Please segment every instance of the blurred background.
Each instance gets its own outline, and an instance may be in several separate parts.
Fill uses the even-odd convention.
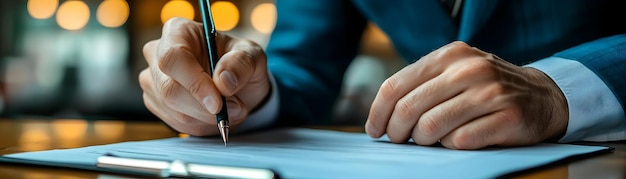
[[[140,120],[157,120],[143,105],[141,90],[137,81],[138,73],[147,66],[142,54],[142,47],[147,42],[160,37],[163,23],[173,17],[181,17],[201,21],[197,0],[22,0],[18,1],[0,1],[0,113],[3,117],[14,118],[30,118],[35,117]],[[364,36],[361,53],[351,66],[345,77],[346,81],[340,98],[337,104],[336,118],[339,123],[359,121],[365,120],[369,106],[381,82],[403,65],[386,36],[373,24],[368,27]],[[222,0],[210,2],[217,30],[231,35],[250,39],[265,47],[275,23],[276,13],[273,0]]]

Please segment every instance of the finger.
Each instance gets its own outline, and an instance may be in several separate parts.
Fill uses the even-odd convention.
[[[182,86],[176,82],[169,79],[163,86],[162,90],[160,94],[168,94],[166,95],[162,95],[162,102],[169,108],[173,110],[184,114],[196,119],[201,120],[205,122],[215,124],[215,117],[204,108],[202,107],[203,105],[197,102],[189,91],[188,91]]]
[[[383,82],[374,100],[370,109],[365,128],[367,133],[372,137],[377,138],[385,134],[385,130],[392,113],[399,99],[407,94],[412,89],[437,75],[436,73],[426,73],[424,69],[420,65],[419,60],[417,63],[407,66]],[[408,73],[415,73],[415,75],[408,75]]]
[[[511,123],[511,120],[507,119],[508,115],[502,111],[498,111],[478,118],[454,130],[450,133],[442,138],[441,141],[442,145],[448,148],[469,150],[478,149],[494,145],[501,144],[515,131],[519,131],[521,124],[519,123]]]
[[[468,90],[444,102],[433,107],[422,114],[417,123],[412,129],[411,137],[416,144],[423,145],[431,145],[453,130],[473,119],[480,117],[498,110],[500,110],[500,106],[497,106],[498,102],[494,101],[493,95],[476,92],[481,89],[475,90]]]
[[[397,102],[401,98],[421,84],[439,75],[447,68],[449,64],[455,61],[461,53],[452,53],[455,49],[466,48],[470,48],[467,44],[460,42],[455,42],[442,47],[438,50],[434,51],[423,57],[415,63],[408,66],[402,69],[383,82],[371,106],[366,125],[366,132],[372,137],[378,138],[384,134],[389,120]]]
[[[196,119],[202,120],[206,122],[215,124],[215,117],[206,111],[202,106],[203,105],[197,103],[190,93],[186,91],[183,87],[177,84],[169,84],[166,93],[170,94],[163,98],[160,98],[167,107],[173,110],[184,114]],[[146,94],[154,99],[157,99],[154,91],[150,72],[149,68],[144,70],[139,74],[140,84],[145,94]],[[170,80],[169,82],[174,82]]]
[[[151,88],[155,86],[152,82],[152,80],[145,80],[151,76],[147,71],[149,70],[144,70],[140,75],[142,89],[144,89],[144,93],[146,93],[151,96],[155,97],[159,94],[161,100],[165,105],[173,110],[184,114],[196,119],[202,120],[209,123],[212,123],[214,118],[208,111],[199,104],[189,92],[179,84],[172,80],[168,80],[162,84],[161,89],[162,87],[161,93],[157,93]]]
[[[160,108],[158,103],[153,100],[155,99],[145,95],[144,93],[144,102],[147,108],[154,114],[165,122],[169,126],[170,126],[177,131],[195,136],[202,136],[215,135],[218,131],[214,124],[209,124],[178,112],[170,110],[166,108]]]
[[[238,92],[245,84],[263,81],[266,77],[267,73],[265,65],[266,65],[266,57],[261,48],[253,42],[244,40],[231,40],[229,44],[226,45],[226,54],[223,55],[218,63],[215,74],[217,74],[214,79],[217,87],[223,94],[230,96]]]
[[[189,34],[195,33],[188,26],[196,26],[192,22],[180,20],[169,21],[164,29],[164,34],[160,42],[157,54],[159,55],[157,65],[159,70],[181,85],[190,92],[192,96],[212,114],[214,114],[221,109],[221,104],[219,97],[221,95],[213,83],[210,76],[204,70],[203,65],[197,61],[206,61],[206,57],[199,58],[197,54],[202,54],[202,50],[198,48],[200,39],[195,39],[195,41],[189,41],[189,35],[181,35],[181,31],[185,32],[186,29]],[[182,26],[178,28],[174,28],[171,26]],[[166,82],[167,78],[160,82]]]
[[[185,115],[176,111],[174,111],[166,107],[162,104],[155,98],[147,93],[143,93],[144,104],[148,110],[164,121],[175,122],[183,124],[190,123],[195,121],[197,120],[193,118]]]
[[[160,40],[159,47],[168,46],[171,44],[184,44],[188,46],[190,51],[195,52],[194,54],[198,59],[203,58],[208,59],[207,48],[204,39],[203,27],[202,23],[196,22],[183,18],[176,17],[169,20],[163,25],[162,36]],[[162,57],[165,52],[161,52],[157,53],[157,56]],[[207,63],[202,62],[205,67]]]
[[[457,95],[467,88],[468,84],[465,83],[449,85],[446,80],[441,80],[446,76],[438,76],[424,83],[400,99],[395,106],[392,113],[386,130],[391,142],[402,143],[406,142],[411,135],[411,132],[423,113],[435,106]]]
[[[158,59],[156,58],[158,43],[159,45],[159,40],[154,40],[150,41],[143,46],[143,54],[145,59],[148,64],[149,65],[154,64],[154,62]]]
[[[189,105],[189,103],[173,104],[162,104],[168,102],[162,102],[154,104],[155,99],[159,99],[151,95],[151,90],[144,90],[144,101],[152,101],[151,103],[147,103],[144,105],[149,106],[150,111],[162,119],[171,121],[176,120],[177,125],[193,125],[193,123],[199,123],[196,121],[203,121],[202,125],[203,124],[209,124],[216,125],[216,119],[215,115],[201,114],[193,113],[189,113],[187,109],[190,108],[196,108],[196,110],[201,111],[200,104],[193,105]],[[245,105],[238,98],[234,97],[230,97],[227,101],[228,111],[231,125],[236,126],[244,120],[247,115],[247,111],[243,110]],[[190,95],[186,95],[189,97],[175,97],[176,101],[186,101],[195,102]],[[181,126],[180,127],[188,128],[190,127]],[[150,84],[146,84],[146,86],[150,86]]]

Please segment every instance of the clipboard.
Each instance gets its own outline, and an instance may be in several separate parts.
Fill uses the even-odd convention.
[[[99,157],[116,157],[163,162],[172,165],[176,159],[186,162],[177,162],[175,165],[198,164],[271,170],[275,174],[274,178],[412,178],[416,177],[433,178],[496,178],[547,166],[551,166],[558,162],[575,160],[612,151],[612,147],[544,143],[531,146],[510,148],[506,147],[469,151],[452,150],[434,146],[420,146],[412,144],[393,144],[384,139],[372,140],[366,134],[296,128],[286,128],[260,132],[253,135],[236,136],[227,150],[223,150],[223,143],[220,139],[194,138],[171,138],[140,141],[134,141],[78,148],[40,151],[10,154],[0,157],[0,162],[20,163],[118,173],[157,177],[169,176],[172,172],[163,173],[164,168],[159,168],[155,171],[129,170],[128,166],[118,167],[116,162],[105,167],[98,167]],[[456,172],[446,172],[452,170]]]
[[[280,179],[278,173],[270,169],[255,168],[232,166],[224,166],[201,164],[187,163],[180,160],[168,161],[134,158],[129,158],[117,156],[109,153],[98,158],[97,165],[85,165],[66,163],[54,163],[3,157],[0,157],[0,162],[9,163],[17,163],[21,164],[78,169],[103,172],[108,172],[133,175],[151,177],[170,178],[168,177],[189,178],[237,178]]]

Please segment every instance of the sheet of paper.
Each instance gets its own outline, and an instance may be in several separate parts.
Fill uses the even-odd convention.
[[[607,147],[584,146],[561,144],[542,144],[528,147],[508,148],[494,148],[472,151],[453,150],[440,147],[389,143],[387,139],[371,139],[366,134],[307,129],[279,129],[270,131],[242,136],[232,136],[226,148],[220,138],[175,138],[121,143],[73,149],[54,150],[6,155],[3,157],[58,163],[67,163],[83,165],[96,165],[96,158],[106,153],[129,157],[164,160],[178,159],[193,163],[269,168],[273,169],[285,178],[492,178],[518,171],[550,163],[571,156],[606,150]]]

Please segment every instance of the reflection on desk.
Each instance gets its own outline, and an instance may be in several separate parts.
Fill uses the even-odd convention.
[[[0,119],[0,155],[28,151],[35,151],[64,148],[71,148],[114,143],[126,141],[146,140],[181,136],[159,121],[135,121],[101,120],[92,121],[79,119],[29,120],[20,120]],[[599,143],[579,143],[590,145],[602,145],[614,147],[615,151],[609,154],[594,157],[555,165],[551,167],[539,169],[523,175],[518,176],[515,178],[626,178],[626,140],[621,142]],[[58,168],[0,163],[0,178],[62,178],[66,179],[77,178],[119,177],[124,175]],[[332,126],[315,126],[311,128],[339,130],[353,132],[363,132],[362,126]]]
[[[0,130],[3,137],[0,147],[12,147],[13,150],[24,151],[36,151],[63,148],[73,148],[94,145],[106,144],[131,140],[144,140],[170,137],[178,135],[176,132],[169,129],[163,124],[159,122],[149,122],[145,121],[141,122],[135,121],[130,122],[113,120],[100,120],[92,121],[77,119],[56,119],[52,120],[0,120]]]
[[[173,137],[180,135],[171,130],[165,125],[158,121],[136,121],[102,120],[62,119],[47,120],[45,119],[38,120],[20,119],[21,120],[0,119],[0,155],[20,152],[48,150],[53,149],[82,147],[86,146],[107,144],[128,141],[144,140]],[[0,178],[48,178],[52,179],[59,178],[67,179],[78,178],[94,178],[112,176],[124,176],[124,175],[100,173],[88,171],[36,166],[0,163]]]

